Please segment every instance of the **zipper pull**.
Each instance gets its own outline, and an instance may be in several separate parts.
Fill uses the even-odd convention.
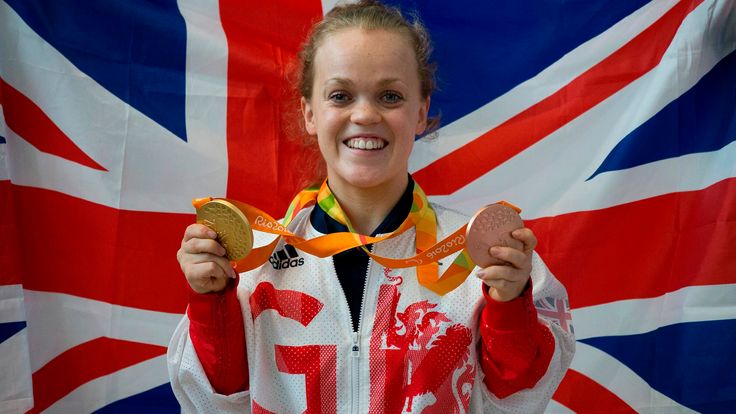
[[[360,350],[358,338],[358,332],[353,332],[353,339],[352,352],[354,357],[358,357],[359,355]]]

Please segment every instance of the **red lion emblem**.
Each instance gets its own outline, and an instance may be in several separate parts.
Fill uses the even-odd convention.
[[[454,324],[444,313],[432,310],[438,305],[425,301],[409,304],[402,313],[397,311],[400,295],[397,288],[403,281],[402,277],[390,275],[391,269],[386,268],[384,273],[390,283],[381,285],[375,326],[371,336],[370,353],[370,365],[371,393],[370,412],[400,413],[404,410],[411,412],[414,398],[431,393],[436,401],[423,409],[423,413],[466,413],[475,376],[475,366],[469,363],[469,347],[472,341],[472,331],[461,324]]]

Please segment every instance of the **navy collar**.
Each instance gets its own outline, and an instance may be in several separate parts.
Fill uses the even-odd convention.
[[[409,174],[407,187],[395,206],[391,210],[381,223],[369,236],[374,236],[378,234],[382,234],[389,233],[397,229],[404,221],[410,212],[413,199],[413,195],[414,181]],[[310,216],[310,220],[313,227],[318,231],[325,234],[348,231],[347,227],[331,217],[317,204],[313,209]]]

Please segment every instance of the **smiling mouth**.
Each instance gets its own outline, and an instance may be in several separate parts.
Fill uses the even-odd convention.
[[[370,137],[355,137],[347,139],[343,142],[346,146],[352,149],[369,150],[380,150],[389,144],[386,141],[380,138]]]

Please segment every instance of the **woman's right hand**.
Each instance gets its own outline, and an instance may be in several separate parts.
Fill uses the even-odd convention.
[[[236,278],[236,273],[225,256],[225,248],[216,241],[217,234],[205,225],[201,224],[192,224],[186,228],[180,248],[177,253],[177,259],[190,287],[196,292],[202,294],[222,291],[227,285],[229,278]]]

